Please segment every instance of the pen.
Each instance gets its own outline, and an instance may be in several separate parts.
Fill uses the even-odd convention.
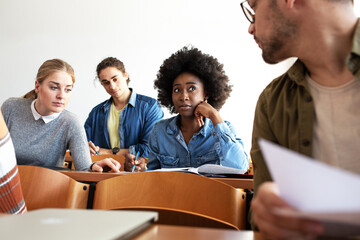
[[[136,155],[135,162],[139,157],[140,152],[138,151]],[[135,163],[132,168],[132,171],[133,173],[136,167]]]

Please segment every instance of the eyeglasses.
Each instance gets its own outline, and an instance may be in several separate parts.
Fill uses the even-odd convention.
[[[250,23],[254,23],[255,21],[255,13],[251,7],[250,6],[248,2],[248,0],[246,0],[242,2],[241,1],[240,5],[246,17],[249,21]]]

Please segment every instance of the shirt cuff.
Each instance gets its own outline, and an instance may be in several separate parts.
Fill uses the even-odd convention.
[[[133,145],[129,147],[129,153],[136,156],[136,152],[135,145]]]
[[[95,163],[97,163],[97,161],[96,161],[92,163],[89,168],[89,171],[92,171],[92,168]]]
[[[230,129],[226,122],[221,122],[214,127],[212,131],[213,136],[219,139],[223,138],[226,142],[230,140],[227,139],[231,139],[231,141],[236,142],[236,138]]]

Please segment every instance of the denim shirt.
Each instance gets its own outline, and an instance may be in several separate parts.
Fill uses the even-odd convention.
[[[230,167],[247,170],[249,165],[247,153],[245,153],[241,139],[236,137],[235,131],[229,122],[224,122],[217,124],[214,128],[210,119],[205,119],[204,125],[199,132],[194,134],[187,146],[177,122],[181,119],[179,115],[178,116],[163,120],[155,124],[149,138],[149,146],[150,150],[149,159],[147,166],[149,170],[164,168],[193,167],[198,167],[204,164],[217,164]]]
[[[142,157],[148,157],[149,152],[148,143],[148,137],[155,123],[159,120],[163,118],[164,114],[158,103],[155,99],[143,95],[137,94],[131,89],[132,93],[128,103],[125,108],[121,111],[119,123],[119,127],[120,149],[129,149],[130,153],[135,155],[138,151]],[[108,121],[112,98],[110,98],[93,108],[88,117],[84,125],[88,141],[92,141],[97,146],[102,148],[111,149],[108,128]]]

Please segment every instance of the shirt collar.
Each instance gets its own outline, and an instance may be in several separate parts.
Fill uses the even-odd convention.
[[[136,101],[136,95],[137,95],[135,91],[131,88],[129,88],[131,91],[132,92],[128,103],[129,104],[134,107],[135,107]]]
[[[45,124],[50,122],[58,117],[61,113],[62,112],[58,113],[54,113],[50,115],[46,116],[43,116],[39,114],[36,110],[34,104],[35,106],[36,98],[33,102],[32,100],[31,106],[31,110],[35,120],[37,120],[41,118],[45,123]]]
[[[131,91],[132,92],[129,100],[128,103],[130,105],[133,107],[137,106],[136,105],[136,97],[137,95],[135,91],[131,88],[129,88]],[[113,101],[112,97],[110,97],[109,100],[108,100],[104,103],[102,107],[104,111],[105,111],[109,110]]]

